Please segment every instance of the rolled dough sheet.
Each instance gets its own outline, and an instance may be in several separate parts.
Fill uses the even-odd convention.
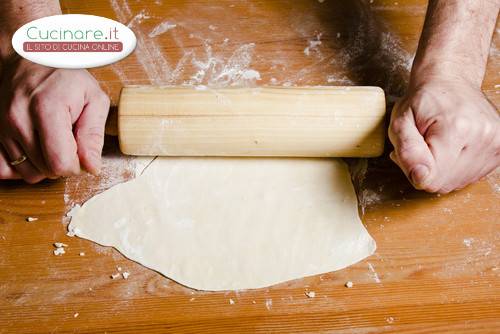
[[[372,254],[377,247],[358,217],[357,202],[346,165],[341,160],[323,159],[292,159],[158,158],[136,179],[116,186],[94,197],[73,212],[69,229],[78,236],[118,250],[125,256],[186,286],[201,290],[226,290],[259,288],[294,279],[341,269],[353,264]]]

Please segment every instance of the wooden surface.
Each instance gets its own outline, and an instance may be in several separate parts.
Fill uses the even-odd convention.
[[[18,182],[1,182],[0,187],[0,333],[158,333],[248,332],[429,333],[495,333],[500,326],[499,199],[499,177],[493,176],[461,191],[445,196],[430,195],[412,190],[400,171],[386,158],[371,160],[365,177],[357,177],[355,183],[360,199],[363,222],[379,245],[375,255],[345,270],[285,283],[267,289],[221,293],[197,292],[183,287],[124,258],[114,250],[101,247],[80,239],[67,237],[63,217],[72,204],[81,202],[98,192],[133,176],[132,160],[117,155],[115,141],[107,140],[105,156],[105,168],[100,178],[85,176],[28,186]],[[62,0],[64,12],[98,14],[115,18],[130,25],[139,36],[139,45],[134,55],[117,64],[92,71],[115,102],[122,84],[241,84],[237,68],[252,69],[260,73],[261,80],[242,84],[311,85],[369,84],[382,86],[388,95],[397,96],[403,92],[408,75],[408,66],[415,49],[425,10],[425,1],[324,1],[146,1],[132,0],[90,1]],[[483,89],[497,106],[499,99],[495,85],[500,82],[496,36]],[[147,37],[154,27],[165,20],[178,26],[154,38]],[[55,257],[52,242],[66,242],[69,246],[65,255]],[[118,266],[132,273],[127,280],[110,278]],[[355,284],[351,290],[343,286],[348,280]],[[40,218],[35,222],[25,222],[27,216]],[[315,298],[307,298],[306,291],[315,291]]]

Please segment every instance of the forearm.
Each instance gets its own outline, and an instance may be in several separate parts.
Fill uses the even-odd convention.
[[[492,36],[495,26],[500,4],[500,0],[429,0],[428,8],[425,22],[414,63],[409,87],[417,87],[431,78],[436,77],[464,80],[476,87],[480,88],[484,75]]]
[[[52,15],[61,14],[61,9],[58,0],[0,0],[0,63],[3,63],[9,59],[14,52],[12,48],[11,41],[12,36],[17,29],[26,23],[39,18]]]

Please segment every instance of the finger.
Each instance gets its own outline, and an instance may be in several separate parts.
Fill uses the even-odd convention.
[[[23,108],[13,104],[12,109],[13,107],[12,113],[16,115],[17,120],[12,128],[12,135],[14,140],[21,145],[22,151],[26,154],[30,161],[39,171],[47,176],[51,176],[42,154],[38,136],[34,128],[32,120],[27,108],[27,106]]]
[[[29,105],[25,97],[20,92],[14,93],[9,107],[5,111],[4,119],[6,128],[8,129],[8,134],[4,133],[4,138],[10,138],[21,145],[22,150],[30,160],[31,163],[43,174],[48,175],[48,169],[41,153],[38,139],[33,125],[33,121],[29,111]]]
[[[33,128],[31,131],[27,131],[16,139],[27,156],[32,164],[37,168],[40,172],[48,177],[55,177],[55,175],[51,173],[46,163],[42,153],[42,150],[38,136],[38,135]]]
[[[106,121],[109,110],[109,98],[103,93],[99,91],[93,95],[89,97],[89,101],[85,106],[83,111],[76,123],[74,131],[78,147],[78,156],[83,167],[89,172],[95,175],[99,173],[101,166],[101,155],[104,142],[104,134]]]
[[[9,163],[10,159],[7,155],[3,147],[0,147],[0,179],[6,180],[9,179],[22,179],[21,175],[12,168]]]
[[[28,159],[12,167],[16,172],[20,174],[25,181],[31,184],[37,183],[46,178],[44,174],[42,174]],[[9,159],[9,165],[13,161],[20,159],[25,154],[20,147],[18,143],[11,139],[4,139],[2,144],[6,152]]]
[[[412,110],[408,107],[404,112],[400,112],[396,109],[391,119],[391,123],[389,133],[389,137],[394,146],[395,150],[393,156],[395,162],[399,165],[410,181],[416,188],[425,189],[431,184],[435,177],[435,163],[434,158],[426,142],[416,126]]]
[[[77,147],[76,142],[73,136],[71,117],[68,107],[63,104],[43,97],[34,98],[31,107],[34,109],[32,113],[34,115],[39,135],[43,156],[51,175],[64,176],[78,175],[80,171],[80,167],[77,152]]]

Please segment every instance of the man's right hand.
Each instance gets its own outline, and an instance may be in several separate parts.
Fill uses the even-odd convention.
[[[85,70],[71,70],[48,68],[20,58],[4,66],[0,88],[0,179],[14,179],[21,178],[30,183],[36,183],[46,178],[53,178],[78,174],[82,168],[93,174],[98,174],[101,166],[101,155],[104,139],[104,128],[109,109],[109,98],[100,88],[96,80]],[[22,161],[24,155],[28,159],[18,164],[12,162]]]

